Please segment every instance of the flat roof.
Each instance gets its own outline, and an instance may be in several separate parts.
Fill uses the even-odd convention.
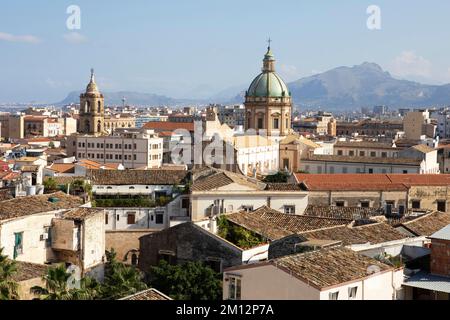
[[[403,284],[405,286],[435,291],[441,292],[450,293],[450,278],[439,276],[434,275],[422,272],[420,272],[405,280]]]

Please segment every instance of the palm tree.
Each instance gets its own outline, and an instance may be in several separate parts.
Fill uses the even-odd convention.
[[[142,275],[135,267],[126,265],[117,261],[116,258],[116,254],[114,250],[106,253],[108,262],[105,267],[105,279],[102,288],[102,297],[105,299],[116,299],[131,295],[140,291],[147,289],[146,285],[142,280]]]
[[[3,248],[0,248],[0,300],[12,300],[19,299],[18,290],[18,286],[17,282],[12,278],[17,271],[17,266],[15,261],[8,259],[6,255],[3,255]]]
[[[63,264],[48,269],[47,274],[42,277],[45,282],[45,287],[35,286],[30,289],[32,293],[39,295],[41,300],[92,300],[97,296],[98,284],[95,280],[88,277],[77,279],[72,279],[72,273],[68,272]],[[73,287],[76,283],[76,281],[79,281],[79,288]]]

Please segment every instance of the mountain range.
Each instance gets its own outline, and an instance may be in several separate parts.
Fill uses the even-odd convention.
[[[442,85],[428,85],[412,81],[396,79],[378,65],[374,63],[365,63],[351,67],[338,67],[322,73],[307,77],[288,83],[293,98],[294,104],[303,108],[337,110],[350,110],[362,107],[372,107],[376,105],[386,105],[393,108],[408,107],[445,106],[450,104],[450,84]],[[132,105],[165,105],[172,106],[179,105],[217,103],[228,104],[244,102],[245,86],[236,86],[224,90],[206,99],[177,99],[155,94],[132,92],[105,92],[105,104],[122,105],[122,97],[126,97],[128,103]],[[70,93],[59,105],[79,102],[80,91]]]

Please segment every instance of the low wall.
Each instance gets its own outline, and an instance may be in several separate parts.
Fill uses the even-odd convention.
[[[143,230],[112,230],[106,231],[105,236],[105,247],[108,251],[113,248],[117,254],[117,259],[119,261],[131,264],[131,258],[132,254],[130,253],[126,260],[125,258],[127,254],[131,250],[139,250],[139,238],[142,236],[153,233],[158,232],[157,230],[141,229]]]

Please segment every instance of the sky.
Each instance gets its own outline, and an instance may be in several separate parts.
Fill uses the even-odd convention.
[[[291,81],[340,66],[353,66],[367,61],[377,63],[398,78],[413,80],[429,84],[450,83],[450,18],[450,1],[362,0],[279,0],[275,1],[259,0],[131,0],[70,0],[10,1],[0,0],[0,102],[56,102],[64,99],[68,92],[85,88],[88,81],[91,67],[95,68],[97,82],[101,91],[131,91],[160,94],[178,98],[205,98],[227,89],[247,86],[260,71],[268,37],[272,38],[272,50],[277,60],[277,70],[286,81]],[[380,29],[370,30],[366,24],[370,16],[366,8],[375,4],[380,10]],[[73,4],[80,8],[80,29],[69,29],[66,22],[76,22],[67,10]]]

